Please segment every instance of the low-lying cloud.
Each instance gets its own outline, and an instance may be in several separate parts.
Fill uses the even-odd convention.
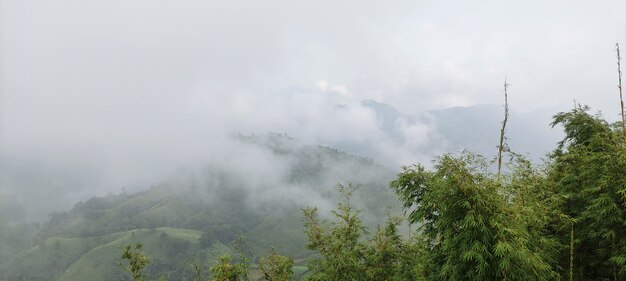
[[[371,158],[393,169],[405,164],[429,161],[433,155],[457,148],[458,143],[442,132],[433,110],[457,106],[501,103],[501,87],[505,74],[512,84],[510,99],[512,108],[524,114],[538,110],[568,110],[574,99],[603,110],[609,119],[617,119],[614,42],[626,40],[626,4],[619,1],[527,1],[517,4],[498,1],[286,1],[282,0],[258,2],[242,1],[22,1],[0,0],[0,152],[3,166],[54,167],[53,179],[81,178],[77,181],[58,180],[55,184],[78,186],[69,189],[101,194],[134,185],[145,185],[171,174],[182,167],[194,167],[237,159],[239,154],[255,155],[231,142],[231,135],[244,134],[286,133],[304,143],[328,145]],[[231,165],[256,171],[264,176],[277,171],[261,169],[278,163],[249,167],[236,161]],[[1,179],[4,190],[21,188],[13,176]],[[524,119],[547,127],[548,118]]]

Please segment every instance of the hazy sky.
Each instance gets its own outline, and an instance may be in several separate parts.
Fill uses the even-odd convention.
[[[286,133],[311,144],[361,143],[372,150],[371,156],[386,163],[401,164],[417,159],[414,148],[431,143],[435,129],[423,124],[395,124],[416,142],[396,144],[381,131],[373,111],[360,105],[360,100],[371,99],[389,104],[408,114],[455,106],[501,103],[501,89],[505,75],[511,84],[510,104],[518,113],[542,109],[567,110],[575,100],[603,111],[609,119],[616,120],[619,113],[615,51],[615,42],[622,42],[626,54],[626,0],[568,1],[527,0],[523,1],[411,1],[329,0],[307,1],[282,0],[259,1],[224,0],[220,1],[94,0],[0,0],[0,153],[43,158],[68,167],[90,165],[105,167],[106,173],[134,175],[160,171],[160,167],[182,165],[189,160],[202,161],[223,147],[225,134],[277,132]]]

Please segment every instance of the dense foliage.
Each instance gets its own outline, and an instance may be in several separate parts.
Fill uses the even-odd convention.
[[[587,109],[578,107],[570,112],[557,114],[552,125],[560,125],[564,127],[565,137],[552,156],[552,164],[549,171],[549,181],[565,199],[559,210],[574,220],[573,229],[562,227],[558,233],[562,243],[568,245],[570,238],[566,235],[571,232],[574,236],[574,244],[573,274],[575,280],[626,280],[626,153],[623,136],[616,126],[611,126],[600,117],[588,114]],[[560,260],[567,260],[565,252]],[[568,263],[562,262],[563,266]]]
[[[232,264],[230,256],[225,255],[220,257],[210,269],[212,276],[212,280],[217,281],[236,281],[244,279],[244,276],[248,274],[246,267],[239,263]]]
[[[419,164],[404,168],[390,184],[405,211],[406,219],[390,215],[385,224],[377,227],[365,222],[362,211],[380,210],[383,196],[353,197],[357,185],[338,186],[344,199],[329,216],[315,208],[304,208],[304,231],[307,249],[293,250],[299,240],[287,235],[280,237],[277,233],[303,232],[293,219],[297,207],[284,205],[279,213],[273,209],[251,208],[239,188],[212,189],[218,202],[199,201],[199,190],[194,186],[178,194],[151,192],[94,199],[77,205],[73,212],[52,214],[50,221],[33,241],[37,245],[29,251],[42,256],[41,263],[20,256],[14,266],[27,269],[8,276],[8,280],[51,280],[76,280],[75,276],[85,276],[84,270],[93,274],[111,274],[96,257],[111,256],[114,245],[142,242],[146,247],[123,247],[122,264],[127,273],[120,273],[119,278],[150,279],[145,276],[158,276],[168,280],[294,280],[613,280],[626,280],[626,150],[620,124],[608,124],[601,116],[589,114],[587,108],[577,107],[570,111],[556,114],[552,126],[563,126],[564,138],[542,166],[535,165],[523,157],[506,150],[502,174],[497,174],[492,160],[468,152],[441,155],[431,167]],[[0,223],[0,237],[8,237],[18,245],[28,243],[19,233],[30,233],[23,225]],[[292,173],[292,183],[312,182],[315,178],[310,172],[323,166],[306,164],[310,160],[303,160]],[[244,252],[241,247],[228,245],[243,232],[250,234],[253,251]],[[0,253],[6,256],[18,254],[7,244],[0,245],[11,252]],[[277,246],[278,251],[268,254],[270,247],[262,248],[260,244]],[[189,268],[189,261],[197,258],[201,262]],[[91,257],[96,262],[85,262],[83,257]],[[290,249],[285,256],[280,255],[282,249]],[[287,153],[276,146],[275,153]],[[290,247],[281,247],[281,243],[292,243]],[[368,186],[367,193],[376,191]]]
[[[390,185],[396,191],[408,215],[408,221],[418,227],[413,236],[419,243],[411,243],[397,235],[397,225],[391,220],[384,232],[378,231],[369,241],[360,222],[358,212],[348,204],[340,204],[335,214],[338,222],[325,227],[318,220],[315,208],[304,210],[310,249],[314,250],[321,256],[312,261],[309,280],[596,280],[626,280],[626,151],[620,125],[610,125],[599,116],[589,114],[587,108],[577,107],[571,111],[555,115],[553,125],[563,125],[565,136],[543,167],[536,167],[519,155],[511,153],[507,171],[501,175],[493,173],[493,163],[480,156],[465,152],[458,155],[444,155],[438,158],[430,170],[422,165],[406,167]]]
[[[319,257],[311,259],[309,267],[312,272],[304,279],[312,280],[419,280],[419,256],[415,256],[410,250],[415,248],[414,241],[402,239],[398,233],[399,219],[394,217],[388,219],[386,224],[383,228],[379,227],[372,237],[366,238],[367,230],[363,225],[358,212],[354,209],[349,200],[354,188],[351,184],[346,187],[339,185],[340,191],[346,195],[346,200],[338,205],[337,209],[333,213],[337,221],[329,225],[321,221],[316,208],[308,208],[304,210],[306,231],[309,239],[308,248],[317,252]]]
[[[301,208],[309,202],[333,202],[339,197],[333,188],[336,183],[343,180],[363,185],[354,199],[355,206],[364,210],[364,223],[373,227],[379,218],[384,218],[390,206],[397,206],[395,196],[385,185],[393,176],[393,172],[369,160],[325,147],[299,144],[277,136],[245,138],[250,150],[266,153],[272,164],[285,165],[271,170],[285,172],[266,180],[257,175],[249,176],[250,170],[211,166],[198,170],[184,170],[142,192],[103,196],[77,203],[71,211],[52,213],[49,221],[40,227],[0,220],[0,280],[129,280],[117,267],[120,248],[127,244],[143,243],[146,254],[151,257],[151,262],[144,270],[147,277],[163,277],[169,280],[192,280],[197,274],[189,264],[201,264],[206,277],[207,267],[224,254],[234,255],[237,251],[231,242],[241,235],[245,236],[251,253],[249,258],[252,264],[272,250],[295,259],[294,278],[299,279],[306,271],[306,260],[310,253],[306,248],[306,237],[302,223]],[[311,196],[295,202],[291,198],[303,195]],[[255,267],[254,275],[259,278],[262,273]],[[283,192],[289,193],[291,197],[285,198]],[[0,210],[0,216],[7,214]]]
[[[509,201],[502,183],[489,173],[486,165],[482,158],[469,154],[464,154],[458,157],[446,155],[438,159],[433,171],[428,171],[422,166],[407,167],[391,185],[398,193],[406,208],[410,210],[409,221],[420,225],[420,233],[425,236],[432,263],[429,267],[428,276],[439,280],[544,280],[554,277],[554,273],[549,264],[532,247],[532,237],[519,215],[517,206]]]
[[[124,249],[121,258],[126,263],[122,263],[122,267],[132,276],[133,280],[137,281],[141,281],[145,280],[142,270],[150,263],[150,258],[145,255],[142,250],[143,245],[139,243],[134,246],[128,244]]]
[[[262,272],[265,279],[271,281],[285,281],[292,280],[294,274],[293,272],[294,260],[290,258],[276,254],[274,251],[271,255],[264,257],[259,258],[259,267]]]

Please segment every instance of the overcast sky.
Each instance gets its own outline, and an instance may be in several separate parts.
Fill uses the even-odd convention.
[[[85,165],[105,166],[113,174],[153,173],[165,161],[180,165],[192,158],[211,157],[210,150],[223,145],[225,135],[273,132],[287,133],[306,142],[328,144],[362,142],[373,151],[370,156],[392,165],[420,159],[414,148],[430,143],[435,129],[422,124],[398,124],[415,143],[396,144],[383,134],[371,109],[360,105],[360,100],[371,99],[392,105],[406,115],[455,106],[500,104],[504,76],[511,84],[510,106],[517,112],[568,110],[575,100],[603,111],[607,118],[615,121],[619,115],[615,47],[619,40],[626,47],[626,0],[571,1],[528,0],[524,1],[409,1],[329,0],[307,1],[281,0],[257,1],[227,0],[220,1],[90,0],[0,0],[0,153],[61,160],[64,166]]]

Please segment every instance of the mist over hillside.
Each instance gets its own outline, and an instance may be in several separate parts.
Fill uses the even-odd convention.
[[[186,168],[142,191],[97,197],[76,203],[70,211],[51,213],[50,218],[34,236],[32,250],[5,259],[0,265],[6,279],[46,280],[48,275],[61,280],[108,280],[106,276],[114,276],[116,269],[113,265],[117,255],[102,255],[102,248],[108,252],[140,237],[151,246],[181,257],[174,260],[170,254],[152,252],[160,258],[150,271],[156,275],[166,274],[170,280],[181,280],[192,275],[185,263],[192,262],[191,258],[207,262],[215,259],[217,254],[233,252],[231,242],[244,236],[254,256],[266,253],[272,248],[298,258],[306,258],[304,230],[301,220],[301,207],[316,206],[323,217],[330,217],[330,211],[341,198],[336,188],[337,183],[352,184],[359,187],[351,200],[363,213],[365,223],[373,228],[391,214],[399,214],[399,205],[387,184],[393,177],[393,172],[369,159],[348,154],[333,148],[302,144],[284,135],[268,134],[263,136],[233,136],[233,143],[238,143],[238,154],[198,169]],[[151,237],[161,237],[154,242]],[[11,249],[7,246],[0,249]]]
[[[505,92],[510,113],[504,136],[507,150],[525,156],[538,165],[563,137],[562,130],[549,128],[554,115],[582,104],[601,111],[607,124],[619,119],[615,79],[621,75],[618,43],[626,32],[626,2],[569,0],[543,1],[414,1],[330,0],[302,1],[190,0],[186,1],[122,0],[94,1],[0,0],[0,280],[91,280],[91,276],[125,278],[112,268],[121,245],[144,241],[154,259],[148,272],[175,280],[190,277],[189,257],[207,264],[223,253],[234,254],[233,240],[246,236],[255,257],[273,247],[296,258],[301,278],[311,254],[305,247],[301,207],[318,207],[322,218],[332,217],[332,207],[344,197],[337,193],[337,184],[359,185],[352,202],[362,213],[365,225],[376,228],[388,215],[401,213],[401,207],[388,182],[402,173],[406,165],[420,164],[426,169],[436,168],[438,156],[468,151],[485,156],[486,162],[494,160],[498,150]],[[488,163],[486,174],[498,168]]]
[[[392,3],[351,0],[341,5],[329,1],[304,3],[277,1],[253,4],[240,1],[192,1],[177,5],[146,1],[81,1],[62,4],[39,0],[0,2],[0,189],[2,200],[27,204],[26,220],[45,221],[45,211],[33,210],[33,206],[54,210],[90,196],[141,190],[170,175],[182,167],[198,167],[237,153],[228,137],[235,134],[262,135],[271,132],[284,133],[304,143],[324,145],[369,158],[395,170],[402,165],[419,162],[429,163],[435,154],[466,148],[488,155],[496,147],[503,77],[512,83],[510,98],[512,112],[509,137],[512,150],[522,153],[545,152],[544,139],[549,118],[534,118],[537,112],[553,113],[570,109],[572,98],[604,111],[611,120],[617,117],[613,99],[603,97],[615,91],[614,46],[617,34],[624,34],[623,2],[592,3],[585,1],[527,1],[522,4],[399,1]],[[463,114],[480,104],[491,104],[490,109]]]
[[[3,162],[9,169],[2,169],[3,191],[8,204],[2,204],[4,217],[11,223],[37,222],[41,229],[28,233],[41,245],[58,245],[56,253],[70,256],[58,265],[43,262],[51,253],[45,247],[22,256],[15,253],[16,263],[36,263],[33,275],[24,275],[28,270],[7,261],[3,266],[13,268],[7,276],[28,276],[38,278],[37,272],[49,272],[52,268],[69,269],[76,264],[102,263],[101,257],[90,250],[108,243],[110,248],[127,241],[134,230],[156,229],[154,234],[142,233],[147,237],[163,235],[176,239],[190,235],[193,243],[186,255],[212,259],[216,256],[202,249],[213,246],[217,252],[231,251],[228,244],[239,235],[247,236],[257,252],[262,253],[274,246],[292,256],[305,256],[303,231],[300,219],[300,207],[316,206],[326,218],[339,199],[335,185],[352,183],[361,187],[353,201],[356,207],[363,210],[365,222],[372,227],[384,220],[389,213],[399,213],[397,200],[386,186],[397,172],[400,163],[381,165],[372,157],[359,157],[334,148],[303,143],[285,134],[270,133],[259,135],[232,135],[218,147],[213,147],[204,159],[197,158],[190,163],[149,178],[147,182],[126,185],[120,190],[110,189],[108,195],[94,192],[89,183],[95,184],[105,176],[96,169],[90,171],[85,168],[73,170],[67,165],[48,170],[44,165],[19,165],[17,161]],[[420,114],[402,114],[389,105],[369,100],[361,103],[364,108],[373,112],[379,132],[383,132],[388,146],[405,147],[412,155],[432,159],[442,151],[471,150],[488,155],[494,155],[493,136],[497,136],[499,114],[498,106],[480,106],[433,111]],[[513,115],[511,124],[529,122],[522,129],[510,128],[510,147],[521,147],[520,152],[541,155],[556,142],[548,126],[539,126],[532,123],[537,116]],[[338,147],[362,155],[380,155],[381,150],[372,149],[371,143],[355,141],[333,143]],[[156,268],[171,268],[171,274],[191,274],[178,270],[178,265],[164,260],[154,265],[154,273],[162,272]],[[81,252],[68,252],[72,244],[57,241],[68,238],[76,239],[76,243],[85,243]],[[75,280],[85,273],[73,273],[64,278],[57,272],[59,280]],[[96,270],[104,275],[110,274],[110,268],[106,266]],[[96,237],[110,237],[98,242],[88,240]],[[182,235],[181,230],[200,231]],[[417,160],[406,164],[421,162],[428,165],[429,161]],[[269,237],[283,237],[280,242]]]
[[[416,143],[422,143],[428,139],[428,144],[416,147],[416,152],[433,157],[439,154],[466,150],[483,155],[489,158],[495,156],[497,149],[497,142],[504,113],[501,106],[489,105],[480,105],[464,107],[455,107],[430,111],[423,113],[403,114],[390,105],[366,99],[362,104],[374,110],[379,121],[380,129],[386,133],[399,144]],[[554,144],[562,138],[562,133],[557,129],[551,129],[550,124],[554,113],[545,109],[526,112],[513,109],[508,122],[506,142],[513,152],[528,156],[537,163],[549,152],[554,148]],[[431,130],[413,131],[411,135],[402,130],[408,125],[420,125]]]
[[[0,192],[6,203],[2,204],[3,214],[12,221],[45,223],[50,212],[66,210],[79,200],[86,200],[92,196],[123,192],[133,193],[142,190],[186,171],[202,170],[209,167],[237,174],[245,173],[249,180],[260,180],[267,185],[285,176],[294,164],[284,159],[273,159],[270,152],[245,144],[252,139],[258,140],[265,136],[270,149],[272,136],[279,135],[262,133],[257,137],[232,136],[198,149],[195,153],[188,147],[181,147],[181,154],[170,158],[165,155],[159,156],[160,162],[147,163],[146,160],[156,161],[152,156],[135,163],[130,159],[119,167],[110,167],[110,163],[83,155],[51,156],[44,159],[26,154],[8,153],[3,154],[0,163]],[[372,114],[379,142],[369,139],[346,139],[339,141],[326,140],[326,145],[357,155],[368,157],[372,161],[380,163],[392,171],[397,172],[400,166],[419,162],[427,165],[437,155],[447,152],[467,150],[490,157],[495,155],[502,111],[500,107],[486,105],[454,108],[411,114],[403,114],[390,105],[366,99],[359,106]],[[528,155],[537,162],[550,150],[560,137],[560,132],[549,127],[551,116],[542,112],[519,114],[514,112],[510,119],[507,142],[514,152]],[[331,187],[343,181],[342,177],[350,174],[351,167],[339,167],[327,171],[337,173],[328,179],[317,179],[318,186]],[[300,139],[281,137],[281,146],[294,147],[305,145]],[[281,195],[297,197],[297,186]],[[142,169],[141,163],[146,163],[145,169],[153,171],[134,174],[129,172]],[[345,111],[343,107],[335,107],[335,111]],[[74,156],[83,161],[71,161]]]

